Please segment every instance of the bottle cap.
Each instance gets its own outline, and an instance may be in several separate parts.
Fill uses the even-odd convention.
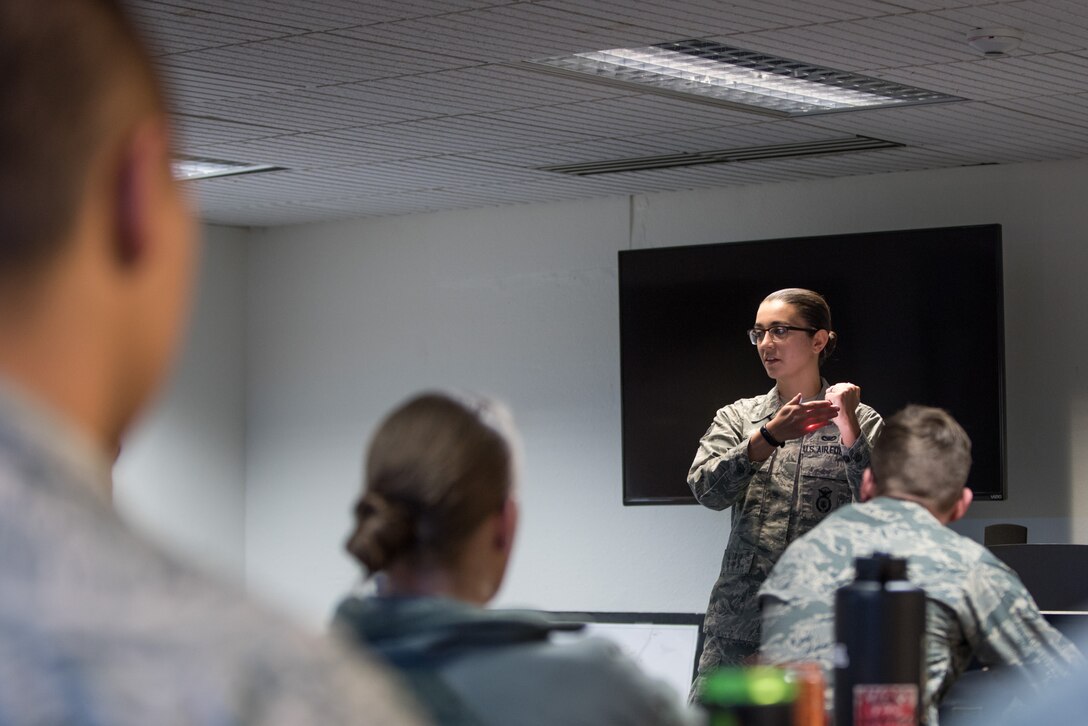
[[[768,666],[754,666],[745,668],[735,667],[719,668],[708,675],[699,694],[699,699],[703,704],[729,706],[741,705],[764,706],[792,703],[797,696],[797,685],[784,669]]]
[[[907,580],[907,561],[901,558],[897,558],[881,552],[874,552],[871,557],[860,557],[855,559],[856,579],[860,581],[874,581],[883,583],[892,580]]]

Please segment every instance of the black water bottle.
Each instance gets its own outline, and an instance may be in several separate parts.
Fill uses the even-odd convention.
[[[906,560],[875,552],[871,558],[856,558],[856,578],[854,582],[837,590],[835,603],[834,710],[836,726],[913,726],[921,722],[924,685],[925,592],[906,580]]]

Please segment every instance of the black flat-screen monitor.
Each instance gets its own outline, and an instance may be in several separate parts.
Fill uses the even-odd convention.
[[[973,463],[968,481],[977,501],[1006,498],[1002,252],[1000,224],[619,251],[623,490],[624,504],[695,503],[685,480],[699,441],[719,408],[738,399],[764,394],[773,386],[746,334],[765,295],[785,287],[804,287],[823,294],[831,306],[833,326],[839,336],[837,348],[821,371],[830,382],[849,381],[862,387],[862,400],[887,417],[910,402],[944,407],[962,424],[972,440]]]

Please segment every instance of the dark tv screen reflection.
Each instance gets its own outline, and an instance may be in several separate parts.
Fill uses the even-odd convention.
[[[837,349],[821,369],[828,382],[850,381],[862,387],[862,399],[886,418],[909,403],[939,406],[954,414],[972,439],[973,463],[968,482],[978,501],[1006,498],[1002,257],[1000,224],[630,250],[619,252],[623,485],[624,504],[673,504],[696,503],[685,481],[699,442],[719,408],[738,399],[767,393],[772,386],[746,333],[764,296],[784,287],[805,287],[822,293],[831,305],[833,327],[839,335]]]

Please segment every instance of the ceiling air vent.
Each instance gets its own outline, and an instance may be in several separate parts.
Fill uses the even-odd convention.
[[[800,157],[902,147],[903,144],[868,137],[854,136],[853,137],[797,143],[749,147],[712,151],[684,153],[538,167],[539,170],[582,176],[601,174],[665,169],[698,165]]]

